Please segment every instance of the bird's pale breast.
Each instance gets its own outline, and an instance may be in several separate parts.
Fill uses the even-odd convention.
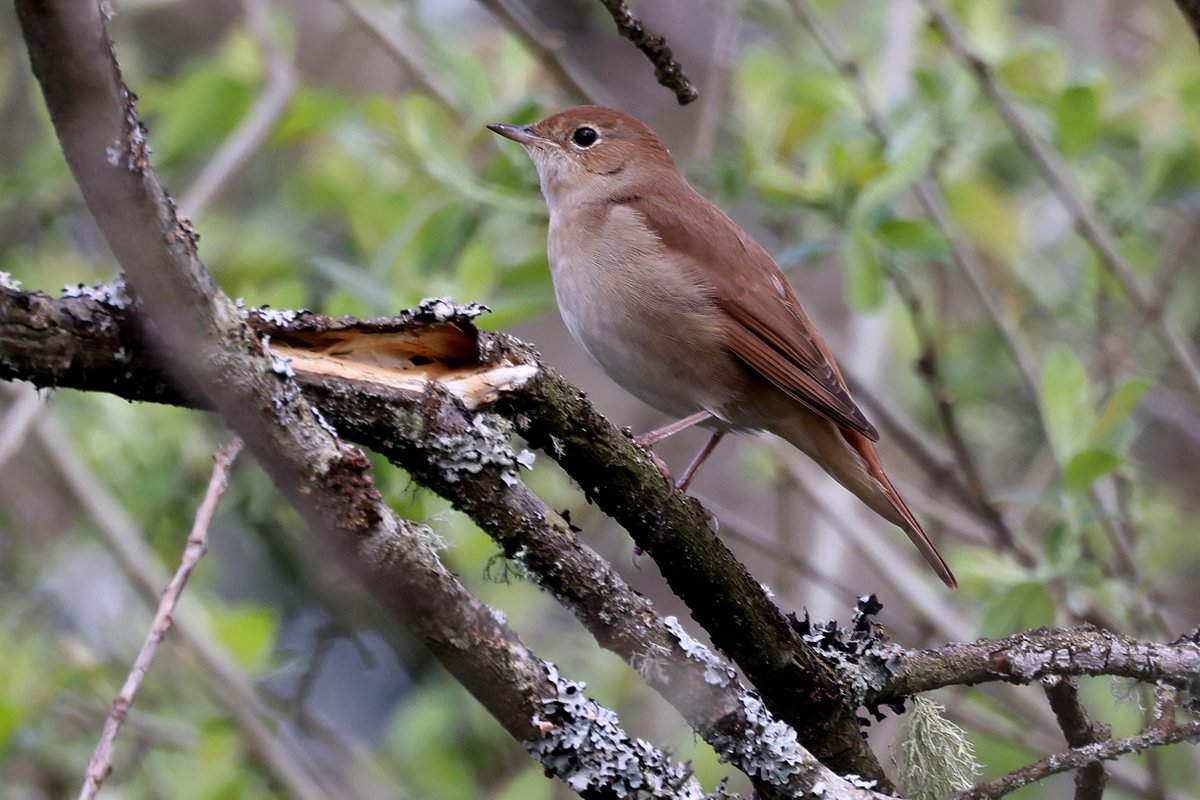
[[[718,414],[736,398],[742,367],[729,353],[717,324],[712,301],[705,289],[686,277],[683,266],[669,256],[660,240],[641,220],[636,211],[619,204],[590,203],[551,216],[548,251],[558,304],[569,331],[591,358],[628,391],[668,415],[681,418],[704,408]]]

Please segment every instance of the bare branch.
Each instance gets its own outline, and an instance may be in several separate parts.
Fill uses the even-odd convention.
[[[1031,783],[1042,780],[1052,775],[1115,759],[1124,754],[1140,752],[1153,748],[1185,741],[1200,736],[1200,720],[1180,725],[1169,724],[1152,726],[1135,735],[1120,739],[1111,739],[1100,743],[1087,745],[1047,756],[999,779],[979,784],[958,795],[954,800],[989,800],[1003,796]]]
[[[1130,302],[1144,318],[1164,347],[1168,357],[1177,366],[1193,395],[1200,395],[1200,365],[1192,345],[1165,315],[1163,310],[1142,282],[1136,271],[1120,251],[1115,235],[1096,209],[1081,194],[1060,155],[1040,138],[1002,87],[994,69],[972,46],[954,18],[941,0],[921,0],[934,26],[960,61],[973,73],[984,93],[1017,140],[1038,167],[1047,183],[1071,216],[1079,233],[1096,253],[1102,265],[1121,287]]]
[[[372,483],[365,454],[338,441],[301,395],[284,364],[264,352],[198,258],[192,227],[176,216],[173,205],[151,167],[144,131],[119,72],[98,6],[62,0],[21,0],[16,6],[30,59],[68,162],[94,218],[145,305],[174,378],[222,412],[295,507],[388,612],[407,623],[441,662],[547,770],[560,776],[585,797],[616,797],[634,783],[665,788],[664,796],[693,796],[700,792],[685,770],[648,744],[630,740],[618,726],[615,716],[584,698],[579,686],[559,678],[556,671],[529,651],[495,611],[472,596],[435,555],[431,531],[394,515]]]
[[[290,53],[284,51],[271,32],[267,0],[245,0],[246,22],[258,44],[266,65],[267,79],[253,106],[205,165],[181,199],[180,206],[187,215],[199,216],[261,148],[288,108],[296,90],[298,81]]]
[[[387,54],[407,71],[413,82],[419,89],[452,113],[457,118],[461,120],[470,116],[454,93],[436,72],[416,54],[417,46],[397,24],[385,25],[379,18],[384,12],[378,8],[368,8],[358,0],[335,0],[358,26],[376,42]]]
[[[682,65],[676,60],[664,37],[648,30],[643,23],[629,8],[623,0],[598,0],[613,18],[621,35],[630,41],[642,51],[655,67],[655,75],[660,85],[673,91],[680,105],[686,105],[699,97],[699,92],[684,73]]]
[[[1170,643],[1146,642],[1086,625],[1067,629],[1039,629],[996,640],[979,640],[969,643],[952,643],[941,647],[897,654],[892,680],[868,696],[868,700],[876,702],[953,685],[969,685],[998,681],[1026,683],[1048,676],[1110,675],[1131,678],[1151,683],[1160,682],[1179,688],[1190,688],[1200,677],[1200,628]]]
[[[559,86],[581,102],[612,104],[603,86],[576,61],[565,48],[562,36],[551,30],[519,0],[477,0],[485,7],[507,28],[517,34]]]
[[[200,683],[214,704],[225,712],[242,733],[250,749],[288,797],[298,800],[318,800],[338,793],[324,788],[325,772],[310,769],[307,760],[293,742],[280,737],[278,728],[268,724],[270,713],[259,701],[251,682],[214,638],[184,608],[174,618],[174,628],[178,641],[184,645],[200,667]],[[155,608],[161,588],[170,578],[139,532],[128,512],[88,466],[74,447],[71,439],[43,414],[36,424],[36,435],[42,450],[71,494],[95,523],[102,538],[149,608]],[[31,390],[22,394],[36,399],[37,393]]]
[[[192,571],[207,551],[208,530],[214,517],[218,503],[228,485],[228,476],[234,460],[243,447],[241,440],[236,438],[217,450],[214,456],[214,465],[206,491],[198,508],[176,572],[163,593],[149,631],[122,688],[113,702],[111,711],[105,722],[101,736],[88,764],[85,780],[79,796],[80,800],[90,800],[96,796],[103,782],[112,771],[111,757],[116,738],[131,708],[137,692],[148,673],[159,646],[172,626],[175,608]]]
[[[1063,732],[1068,746],[1079,748],[1109,739],[1112,732],[1110,726],[1095,722],[1088,713],[1081,700],[1076,682],[1070,678],[1055,677],[1043,679],[1043,686],[1046,696]],[[1075,800],[1100,800],[1108,781],[1108,775],[1101,763],[1095,762],[1079,769],[1075,777]]]

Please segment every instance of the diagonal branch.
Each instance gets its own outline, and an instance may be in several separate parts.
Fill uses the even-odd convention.
[[[214,453],[214,464],[208,487],[195,515],[193,526],[186,540],[185,548],[176,572],[163,593],[147,636],[131,670],[117,697],[105,722],[101,736],[89,762],[79,800],[89,800],[97,795],[103,782],[112,771],[111,757],[116,738],[128,714],[138,690],[148,674],[158,648],[173,624],[176,605],[193,570],[207,550],[208,531],[220,499],[228,485],[228,476],[234,460],[242,448],[242,441],[235,439]]]
[[[1111,727],[1095,722],[1088,713],[1079,695],[1077,682],[1070,678],[1055,677],[1043,680],[1045,694],[1063,732],[1068,746],[1079,748],[1107,740],[1111,737]],[[1075,800],[1101,800],[1109,777],[1099,761],[1080,768],[1075,777]]]
[[[522,426],[544,426],[547,412],[531,417],[547,391],[565,392],[561,379],[535,361],[528,348],[507,337],[479,332],[468,321],[473,311],[436,300],[393,320],[360,321],[281,312],[249,312],[245,322],[271,337],[271,353],[287,363],[328,422],[340,432],[379,451],[466,512],[591,631],[598,641],[640,670],[720,752],[718,738],[737,728],[739,716],[721,717],[745,704],[739,687],[712,679],[725,671],[687,643],[676,625],[663,620],[516,477],[518,462],[508,445],[502,421],[479,412],[500,397],[520,408],[508,415]],[[804,744],[858,775],[871,765],[853,751],[840,752],[846,737],[863,746],[854,720],[829,726],[837,735],[811,722],[814,708],[838,709],[841,702],[828,692],[840,679],[788,626],[780,633],[766,626],[779,613],[737,563],[733,577],[724,574],[730,554],[719,544],[691,500],[668,493],[656,469],[629,439],[602,420],[572,389],[565,394],[570,403],[554,413],[571,421],[541,434],[557,443],[546,447],[584,487],[620,478],[632,496],[606,489],[600,505],[629,521],[644,517],[634,532],[641,545],[659,558],[660,567],[705,614],[696,616],[756,683],[773,715],[801,729]],[[82,296],[53,299],[34,293],[0,292],[0,378],[31,378],[41,385],[108,391],[130,399],[182,403],[184,399],[166,385],[131,328],[129,311],[108,304],[105,293],[89,290]],[[410,361],[425,365],[377,371],[370,364]],[[793,689],[823,693],[816,702]],[[700,698],[712,706],[710,710],[692,708]],[[809,660],[822,671],[816,675],[806,672]]]
[[[1072,219],[1079,233],[1099,257],[1099,261],[1119,285],[1130,302],[1146,321],[1165,349],[1169,358],[1182,374],[1193,395],[1200,396],[1200,365],[1192,343],[1166,318],[1163,308],[1143,284],[1135,269],[1121,252],[1114,233],[1102,219],[1100,214],[1081,194],[1061,157],[1039,137],[1003,88],[993,67],[975,50],[958,24],[941,0],[921,0],[932,22],[951,50],[974,75],[984,93],[1021,146],[1031,158]]]
[[[90,211],[145,307],[160,357],[176,383],[221,412],[295,507],[386,610],[406,623],[427,645],[436,657],[548,771],[558,775],[586,797],[619,797],[646,783],[663,788],[663,796],[698,796],[700,791],[685,769],[645,742],[631,740],[620,728],[614,715],[585,698],[580,686],[559,677],[556,670],[529,651],[495,611],[470,594],[436,556],[430,530],[396,516],[373,486],[365,454],[340,442],[301,395],[285,366],[265,352],[198,258],[191,226],[176,216],[173,205],[149,164],[149,149],[129,91],[123,83],[98,5],[67,0],[20,0],[17,11],[29,55],[65,155]]]
[[[568,51],[561,35],[551,30],[520,0],[476,0],[482,5],[504,26],[520,38],[546,71],[563,90],[580,102],[611,105],[606,90]]]
[[[1047,756],[999,779],[979,784],[958,795],[954,800],[989,800],[1003,796],[1032,783],[1060,773],[1115,759],[1122,755],[1140,752],[1153,748],[1195,739],[1200,735],[1200,720],[1181,725],[1169,724],[1151,726],[1140,733],[1120,739],[1110,739],[1100,743],[1087,745]]]

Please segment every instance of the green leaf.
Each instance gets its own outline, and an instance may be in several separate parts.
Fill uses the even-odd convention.
[[[995,181],[983,174],[974,174],[946,186],[947,199],[956,221],[977,247],[987,254],[1007,264],[1018,264],[1024,256],[1025,246],[1022,229],[1013,203]]]
[[[1081,492],[1090,488],[1097,479],[1119,467],[1123,460],[1121,456],[1108,450],[1093,448],[1089,448],[1075,454],[1063,469],[1062,482],[1064,490],[1071,492]]]
[[[242,607],[223,611],[215,615],[214,624],[217,637],[228,650],[236,662],[249,672],[256,672],[266,668],[274,644],[277,622],[273,614],[265,608]]]
[[[939,228],[925,221],[904,219],[889,219],[877,226],[876,231],[879,239],[885,246],[898,253],[929,258],[943,257],[948,251],[948,244],[945,234]]]
[[[1020,630],[1052,625],[1056,616],[1055,603],[1041,580],[1027,580],[1011,586],[992,602],[985,612],[980,628],[980,635],[989,638],[999,638]]]
[[[877,248],[868,230],[857,226],[851,229],[843,245],[843,255],[846,271],[846,292],[850,306],[857,311],[869,311],[877,309],[883,303],[884,293],[883,268]]]
[[[852,221],[866,219],[910,186],[926,169],[937,147],[937,143],[934,127],[928,116],[921,116],[914,119],[901,128],[893,138],[885,154],[888,166],[880,176],[866,186],[856,199],[850,215]]]
[[[1040,395],[1039,400],[1051,444],[1060,461],[1064,463],[1088,443],[1093,425],[1094,412],[1089,399],[1090,382],[1085,368],[1072,351],[1060,344],[1052,347],[1043,364],[1039,389]]]
[[[1126,381],[1116,388],[1105,403],[1094,423],[1091,433],[1092,442],[1100,442],[1111,436],[1131,415],[1148,389],[1154,384],[1150,381],[1139,376]]]
[[[1053,567],[1058,567],[1067,562],[1077,562],[1082,551],[1079,532],[1064,521],[1058,521],[1048,527],[1040,538],[1042,549],[1046,556],[1048,563]]]
[[[1058,147],[1067,156],[1076,156],[1084,151],[1094,142],[1101,130],[1100,96],[1094,87],[1083,85],[1076,85],[1065,89],[1058,97],[1054,107]]]

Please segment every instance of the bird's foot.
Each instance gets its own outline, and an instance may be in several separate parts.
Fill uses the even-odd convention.
[[[677,488],[672,471],[665,461],[658,456],[652,449],[653,445],[661,439],[653,437],[653,432],[633,437],[634,442],[641,447],[662,475],[668,486],[668,496],[673,495]]]

